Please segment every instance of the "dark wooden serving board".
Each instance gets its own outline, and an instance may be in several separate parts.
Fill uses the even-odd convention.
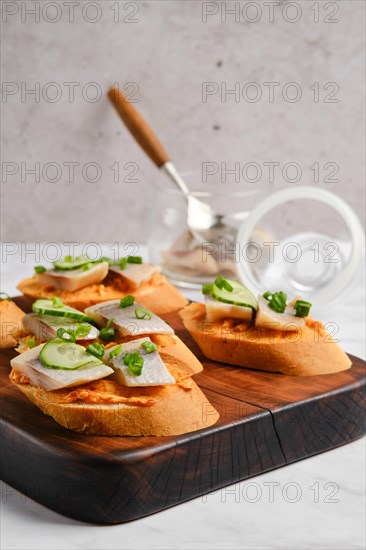
[[[365,362],[352,356],[353,365],[350,370],[335,374],[310,377],[295,377],[227,366],[205,359],[196,345],[183,327],[177,314],[164,316],[174,327],[178,335],[204,364],[205,370],[194,378],[221,416],[217,424],[211,428],[178,437],[102,437],[81,435],[63,428],[30,403],[8,379],[9,361],[16,353],[4,350],[1,354],[1,437],[0,468],[3,481],[45,506],[69,517],[92,523],[111,524],[137,519],[233,483],[353,441],[365,434]],[[18,298],[18,303],[24,308],[25,302]]]

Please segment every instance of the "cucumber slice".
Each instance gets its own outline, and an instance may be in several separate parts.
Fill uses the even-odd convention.
[[[233,290],[230,291],[223,289],[218,288],[215,283],[212,285],[212,289],[211,293],[213,298],[217,299],[219,301],[226,303],[250,308],[256,311],[258,306],[257,300],[250,290],[238,282],[232,279],[226,278],[225,280],[232,286]]]
[[[32,308],[33,312],[40,314],[44,314],[70,318],[82,322],[86,322],[95,326],[95,321],[83,313],[75,309],[65,305],[58,307],[54,305],[52,300],[38,299],[32,304]]]
[[[55,269],[60,270],[66,271],[73,270],[79,268],[88,263],[91,263],[91,260],[85,257],[80,256],[73,259],[66,259],[62,259],[54,262],[53,264]]]
[[[39,359],[44,366],[50,368],[66,370],[74,370],[86,366],[101,365],[104,363],[93,355],[87,353],[83,347],[74,343],[66,342],[60,339],[54,339],[46,343],[40,352]]]

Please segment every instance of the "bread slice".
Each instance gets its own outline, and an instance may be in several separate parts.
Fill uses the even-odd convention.
[[[169,313],[183,308],[188,302],[184,296],[160,274],[155,274],[149,282],[142,285],[135,290],[130,288],[127,283],[124,282],[119,278],[109,274],[103,283],[90,285],[73,292],[58,290],[51,286],[47,286],[37,281],[35,277],[22,280],[17,287],[23,294],[34,300],[41,298],[46,299],[50,299],[54,296],[60,297],[64,304],[82,311],[86,308],[98,303],[111,300],[120,299],[128,294],[132,294],[138,302],[158,315]]]
[[[175,379],[177,384],[151,387],[127,387],[118,383],[113,376],[78,386],[52,391],[48,391],[30,384],[28,379],[14,368],[9,376],[11,380],[28,398],[34,404],[64,427],[87,434],[113,436],[149,436],[178,435],[198,430],[213,425],[220,416],[190,376],[202,371],[203,366],[186,345],[175,335],[151,335],[151,339],[158,347],[161,358]]]
[[[107,404],[62,403],[58,392],[49,392],[28,384],[16,384],[29,400],[41,409],[43,413],[50,416],[63,427],[85,434],[104,436],[173,436],[191,432],[211,426],[218,420],[219,415],[196,384],[192,381],[192,388],[188,391],[176,385],[162,388],[161,392],[150,390],[152,396],[156,395],[156,402],[150,406],[145,406],[121,403]],[[139,390],[134,389],[137,395]]]
[[[238,324],[230,320],[218,321],[210,324],[206,319],[206,310],[204,304],[192,303],[179,313],[185,326],[207,358],[227,364],[291,375],[307,376],[333,373],[349,369],[352,363],[346,354],[324,328],[320,322],[307,319],[306,325],[298,332],[285,332],[259,328],[246,323]]]
[[[17,345],[19,339],[25,332],[22,325],[22,319],[25,314],[15,303],[9,300],[2,300],[0,303],[0,349],[13,348]]]

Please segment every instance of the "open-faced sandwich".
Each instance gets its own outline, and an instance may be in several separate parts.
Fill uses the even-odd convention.
[[[1,293],[0,306],[0,349],[13,348],[17,345],[19,340],[22,336],[23,329],[22,320],[24,316],[24,312],[13,302],[9,296],[4,293]]]
[[[17,287],[23,294],[33,299],[50,299],[55,296],[59,298],[67,305],[82,310],[92,305],[111,300],[118,300],[129,294],[133,295],[139,302],[159,315],[178,310],[187,305],[187,300],[160,272],[161,266],[143,263],[141,256],[130,256],[121,259],[117,262],[105,257],[95,261],[85,257],[76,257],[66,256],[65,258],[54,262],[52,269],[47,269],[42,265],[35,266],[35,273],[33,277],[22,280]]]
[[[12,368],[10,379],[34,404],[64,427],[87,434],[113,436],[177,435],[194,431],[210,426],[216,422],[219,415],[191,377],[202,370],[202,364],[174,333],[173,329],[159,317],[136,301],[133,295],[126,295],[123,299],[93,305],[83,312],[65,305],[57,296],[50,300],[40,299],[33,304],[33,313],[24,316],[23,324],[29,332],[26,350],[10,361]]]
[[[337,372],[351,368],[351,360],[326,330],[321,322],[313,320],[309,315],[311,304],[297,297],[288,304],[286,294],[282,292],[267,292],[257,299],[246,287],[236,281],[219,276],[213,284],[204,285],[205,304],[192,303],[180,312],[183,323],[207,358],[227,364],[294,375],[317,375]]]

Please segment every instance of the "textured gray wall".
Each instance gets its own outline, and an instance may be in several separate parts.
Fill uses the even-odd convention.
[[[138,107],[150,122],[182,170],[200,170],[203,162],[227,163],[229,169],[235,162],[245,169],[247,163],[258,163],[263,172],[259,184],[267,182],[270,162],[277,162],[275,186],[288,185],[281,172],[287,163],[296,163],[303,169],[298,184],[315,184],[314,163],[319,163],[319,185],[339,193],[363,216],[364,197],[363,108],[364,80],[364,3],[359,1],[270,3],[236,2],[241,13],[225,16],[220,6],[233,7],[234,2],[167,1],[123,2],[78,2],[73,17],[64,2],[40,2],[40,12],[35,16],[24,11],[36,8],[36,2],[2,2],[2,239],[6,241],[101,241],[130,240],[145,241],[148,235],[147,211],[154,197],[154,183],[158,176],[156,169],[138,148],[114,113],[105,96],[108,85],[132,83],[126,91],[134,92]],[[218,90],[232,89],[236,85],[241,94],[220,97]],[[136,164],[138,168],[137,182],[123,181]],[[98,163],[101,171],[100,181],[91,182],[95,172],[90,162]],[[204,82],[211,82],[213,94],[202,100]],[[40,178],[25,172],[39,162]],[[120,164],[119,182],[114,182],[113,163]],[[70,165],[76,161],[74,182],[70,181]],[[24,92],[39,86],[39,97]],[[274,98],[269,100],[269,82],[273,82]],[[99,89],[104,93],[98,101],[91,101]],[[335,169],[334,182],[325,182]],[[262,97],[255,102],[251,101],[260,90]],[[319,85],[319,99],[313,85],[317,81]],[[295,177],[289,166],[287,180]],[[302,97],[293,103],[294,92]],[[74,101],[70,91],[74,85]]]

